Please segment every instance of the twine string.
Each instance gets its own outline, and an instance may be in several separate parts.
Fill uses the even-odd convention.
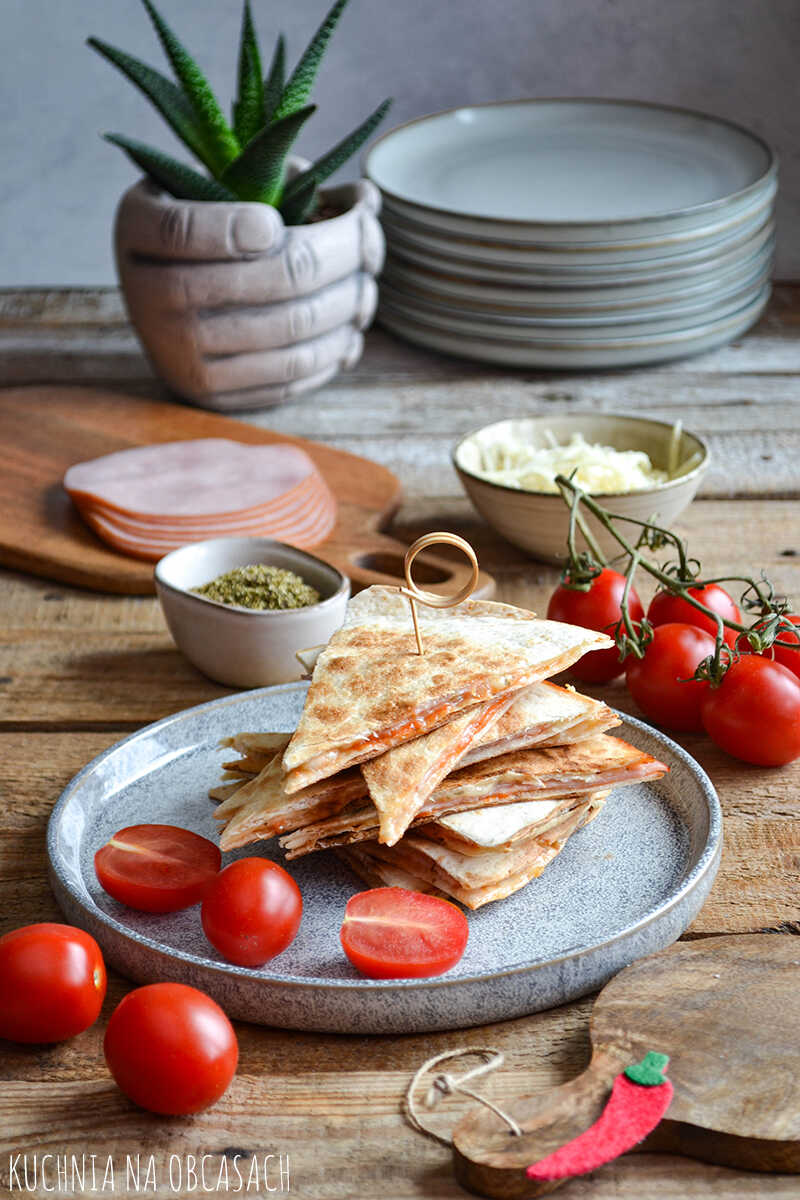
[[[434,1056],[423,1063],[411,1079],[404,1096],[404,1114],[408,1122],[416,1131],[448,1148],[452,1145],[452,1140],[437,1133],[423,1123],[419,1115],[415,1093],[422,1079],[435,1067],[447,1060],[470,1055],[480,1055],[483,1061],[459,1077],[442,1071],[433,1077],[424,1100],[424,1107],[431,1110],[441,1098],[457,1093],[463,1094],[487,1107],[506,1124],[513,1135],[521,1137],[522,1131],[517,1122],[492,1101],[465,1085],[468,1081],[488,1073],[502,1066],[504,1059],[503,1054],[494,1048],[482,1047],[463,1047]]]
[[[409,601],[418,653],[422,656],[424,652],[416,606],[418,602],[434,608],[443,608],[454,607],[469,597],[475,589],[479,581],[479,569],[476,554],[471,545],[463,537],[444,531],[427,534],[419,538],[409,547],[404,560],[405,587],[401,586],[399,590]],[[445,544],[454,546],[462,551],[469,559],[472,569],[470,579],[458,592],[451,596],[443,595],[422,590],[414,583],[411,572],[412,565],[418,554],[427,547],[435,544]]]

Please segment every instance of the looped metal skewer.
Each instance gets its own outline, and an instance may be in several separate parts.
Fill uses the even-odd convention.
[[[475,551],[463,537],[444,531],[427,534],[419,538],[409,547],[404,560],[405,587],[400,586],[400,591],[409,601],[419,655],[424,654],[416,608],[416,602],[435,608],[445,608],[454,607],[468,598],[479,583],[479,568]],[[434,544],[445,544],[454,546],[464,553],[471,563],[472,571],[469,581],[454,595],[449,596],[423,591],[413,581],[411,571],[414,560],[421,551]]]

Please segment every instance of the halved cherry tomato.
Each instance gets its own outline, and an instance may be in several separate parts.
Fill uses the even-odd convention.
[[[547,611],[547,619],[565,622],[586,628],[605,632],[612,636],[621,616],[620,604],[625,586],[625,576],[609,568],[604,568],[592,582],[587,592],[572,589],[560,584],[550,598]],[[621,674],[625,668],[624,662],[620,661],[618,650],[614,649],[591,651],[570,667],[571,674],[582,681],[600,683],[607,682]],[[644,610],[635,588],[631,587],[628,602],[629,615],[634,623],[641,620]]]
[[[653,626],[659,626],[670,623],[682,623],[692,625],[705,631],[716,637],[717,629],[716,621],[695,608],[685,599],[665,591],[657,591],[647,610],[647,618]],[[699,585],[688,589],[689,595],[725,619],[741,623],[741,611],[728,593],[717,584]],[[737,631],[724,627],[724,640],[732,645],[738,636]]]
[[[715,651],[715,639],[708,633],[688,624],[671,623],[657,627],[642,659],[629,657],[626,671],[626,683],[635,701],[650,720],[671,729],[687,731],[702,731],[701,704],[709,685],[703,681],[695,681],[691,678],[698,664]]]
[[[296,882],[280,865],[266,859],[251,857],[235,861],[218,874],[209,886],[202,903],[201,916],[203,928],[211,944],[229,961],[241,966],[259,966],[286,949],[295,937],[302,917],[302,897]]]
[[[396,887],[370,889],[351,897],[346,906],[340,937],[345,953],[352,964],[363,974],[371,978],[423,977],[441,974],[455,965],[463,955],[467,943],[469,928],[464,914],[453,904],[437,897]]]
[[[172,912],[199,903],[208,885],[221,868],[221,854],[219,848],[206,838],[180,827],[156,824],[143,824],[124,828],[116,833],[94,856],[95,871],[102,888],[115,899],[132,908],[153,913]]]
[[[56,923],[42,923],[19,928],[0,937],[0,1037],[23,1043],[52,1043],[71,1038],[91,1026],[98,1017],[106,992],[106,972],[99,946],[90,935],[79,929]]]
[[[110,1018],[104,1040],[104,1053],[110,1070],[118,1086],[134,1103],[153,1112],[169,1115],[182,1115],[201,1111],[218,1100],[226,1090],[235,1074],[238,1058],[238,1044],[232,1025],[223,1010],[202,991],[179,983],[159,983],[136,989],[124,997]]]
[[[773,646],[763,652],[763,657],[774,660],[791,671],[800,679],[800,628],[797,632],[784,629],[778,630],[777,639],[783,642],[796,643],[796,650],[790,646]],[[786,619],[796,626],[800,627],[800,614],[787,614]],[[743,637],[739,645],[739,649],[746,649],[745,640]]]
[[[702,701],[702,718],[704,727],[714,742],[734,757],[753,764],[765,766],[782,766],[800,757],[800,680],[782,665],[757,655],[744,655],[729,667],[719,686],[709,688]]]

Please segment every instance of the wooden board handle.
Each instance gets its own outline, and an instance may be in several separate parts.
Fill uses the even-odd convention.
[[[613,1055],[596,1054],[585,1072],[573,1080],[540,1096],[523,1097],[502,1106],[522,1129],[522,1136],[513,1135],[499,1118],[482,1106],[470,1111],[453,1130],[453,1162],[456,1178],[463,1187],[476,1194],[501,1200],[527,1200],[550,1193],[566,1181],[544,1182],[527,1179],[526,1168],[570,1142],[595,1122],[603,1111],[615,1076],[627,1065],[625,1061]]]

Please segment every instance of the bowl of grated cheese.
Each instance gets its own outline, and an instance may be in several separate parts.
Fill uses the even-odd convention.
[[[554,481],[557,474],[568,476],[614,514],[669,527],[694,497],[709,463],[709,450],[699,437],[683,429],[682,424],[611,413],[572,416],[512,418],[491,424],[463,436],[453,451],[453,464],[468,496],[483,518],[510,542],[542,561],[560,564],[566,559],[569,512]],[[620,548],[607,531],[591,517],[589,525],[602,550],[612,557]],[[585,540],[578,534],[578,548],[586,548]]]

